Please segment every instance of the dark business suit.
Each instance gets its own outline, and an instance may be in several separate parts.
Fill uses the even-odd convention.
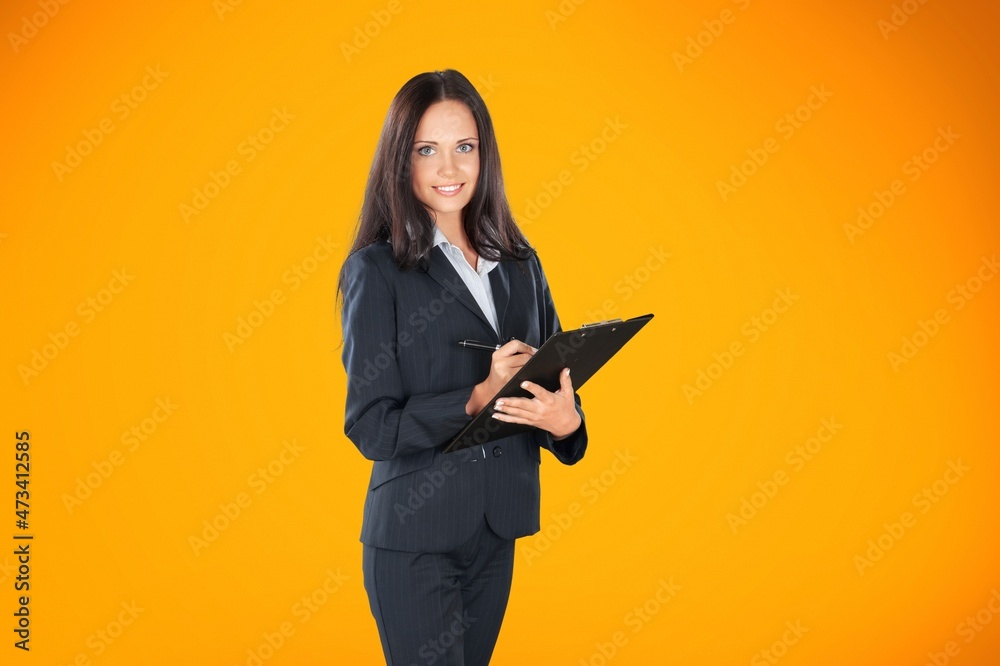
[[[500,330],[498,335],[440,248],[434,247],[424,268],[402,271],[393,262],[390,245],[381,241],[353,253],[345,263],[343,277],[344,365],[348,375],[345,432],[367,459],[375,460],[364,506],[361,540],[368,547],[410,553],[456,553],[485,537],[508,541],[539,531],[539,477],[540,447],[548,449],[561,462],[572,465],[583,457],[587,444],[586,423],[564,440],[555,441],[544,431],[534,430],[458,452],[443,455],[440,450],[470,419],[464,410],[474,386],[490,374],[490,353],[458,347],[458,340],[471,339],[501,343],[514,337],[536,347],[561,329],[546,280],[536,256],[520,261],[502,261],[489,275]],[[490,621],[477,619],[482,627]]]

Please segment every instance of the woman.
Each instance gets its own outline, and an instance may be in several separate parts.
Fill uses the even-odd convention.
[[[463,74],[449,70],[420,74],[402,86],[389,108],[370,172],[355,240],[341,271],[343,360],[348,377],[345,432],[366,458],[375,461],[365,502],[362,529],[364,583],[388,664],[488,665],[501,625],[512,581],[514,539],[539,531],[539,447],[546,448],[563,464],[573,464],[583,457],[588,441],[582,413],[567,368],[555,393],[528,382],[531,397],[498,400],[496,419],[536,426],[524,433],[445,455],[440,450],[560,326],[540,261],[514,222],[506,198],[492,121],[481,97]],[[500,346],[493,354],[458,346],[462,339],[476,339]]]

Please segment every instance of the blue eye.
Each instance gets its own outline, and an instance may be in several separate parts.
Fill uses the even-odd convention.
[[[423,146],[417,149],[417,154],[424,156],[429,156],[433,154],[433,148],[430,146]]]
[[[467,143],[459,146],[458,148],[459,152],[464,153],[468,153],[473,151],[475,147],[471,144]]]

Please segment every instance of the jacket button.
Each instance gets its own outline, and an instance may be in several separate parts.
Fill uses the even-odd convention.
[[[502,447],[500,446],[495,446],[493,449],[493,456],[497,458],[501,456],[502,454]]]

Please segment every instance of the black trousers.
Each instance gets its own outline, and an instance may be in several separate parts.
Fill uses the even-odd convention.
[[[488,525],[484,516],[480,526],[470,539],[453,551],[445,553],[414,553],[383,549],[365,545],[363,549],[363,577],[371,609],[377,625],[387,666],[488,666],[497,639],[509,596],[513,574],[514,541],[499,538]]]

